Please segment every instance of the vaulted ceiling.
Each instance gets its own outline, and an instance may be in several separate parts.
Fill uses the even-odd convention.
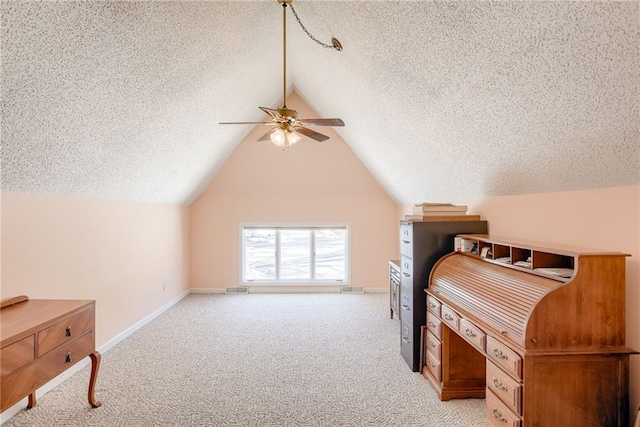
[[[307,30],[324,43],[335,37],[345,46],[342,52],[323,48],[307,37],[290,13],[288,17],[288,92],[295,90],[322,116],[343,118],[347,126],[336,130],[390,196],[400,203],[640,184],[640,59],[640,2],[584,2],[320,1],[298,0],[293,4]],[[282,9],[275,0],[256,1],[166,2],[60,2],[2,1],[2,191],[166,203],[190,203],[201,192],[251,127],[218,125],[222,121],[262,120],[258,106],[279,107],[282,103]]]

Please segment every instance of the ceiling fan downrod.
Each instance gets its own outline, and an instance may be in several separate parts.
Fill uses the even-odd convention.
[[[293,0],[276,0],[282,5],[283,13],[283,105],[282,109],[287,109],[286,104],[286,64],[286,10],[287,6],[293,2]]]

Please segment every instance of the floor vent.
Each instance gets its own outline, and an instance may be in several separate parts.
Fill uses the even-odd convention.
[[[342,286],[341,289],[341,293],[346,294],[362,294],[364,293],[364,289],[363,287],[353,286]]]
[[[233,287],[229,288],[225,288],[225,294],[228,295],[235,295],[248,294],[248,287]]]

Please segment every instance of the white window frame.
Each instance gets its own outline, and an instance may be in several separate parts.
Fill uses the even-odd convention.
[[[351,235],[350,224],[346,223],[322,224],[315,223],[311,224],[251,223],[242,223],[239,228],[240,252],[240,280],[241,284],[250,285],[323,285],[332,284],[345,286],[350,284],[350,274],[351,258],[350,254],[351,242]],[[313,280],[307,281],[279,279],[280,268],[279,237],[279,233],[276,234],[276,280],[247,280],[245,277],[245,256],[244,237],[243,232],[245,228],[274,229],[278,230],[283,229],[290,229],[310,230],[343,228],[346,232],[345,251],[345,280]],[[315,277],[315,254],[311,251],[310,267],[311,269],[311,277]],[[310,247],[315,248],[315,234],[311,232],[311,238]]]

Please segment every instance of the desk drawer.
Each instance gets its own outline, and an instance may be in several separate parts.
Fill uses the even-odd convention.
[[[427,311],[427,325],[426,325],[428,329],[433,335],[439,339],[443,338],[442,337],[442,325],[440,320],[431,313]]]
[[[486,418],[487,426],[496,427],[521,427],[522,423],[521,419],[516,415],[494,395],[490,389],[487,389],[486,396]]]
[[[442,379],[441,372],[441,366],[440,362],[436,360],[434,356],[429,352],[427,352],[427,357],[426,366],[428,370],[439,383]]]
[[[17,402],[25,396],[41,386],[79,361],[94,351],[95,342],[93,332],[89,332],[83,336],[59,347],[21,369],[15,371],[2,378],[2,392],[0,396],[0,406],[3,410]],[[67,357],[68,353],[71,356],[69,361]]]
[[[30,335],[30,336],[7,346],[0,350],[0,377],[2,377],[25,365],[34,359],[35,355],[35,335]]]
[[[437,316],[439,317],[441,314],[441,304],[437,299],[430,295],[427,295],[427,310],[428,310],[433,313]]]
[[[522,379],[522,360],[520,356],[508,347],[490,336],[487,336],[486,349],[487,357],[496,364],[504,369],[508,373],[519,379]]]
[[[451,308],[443,304],[441,307],[441,319],[453,329],[459,332],[460,320],[460,316],[454,312]]]
[[[470,342],[477,347],[483,352],[485,351],[485,346],[486,334],[475,325],[467,319],[461,319],[460,324],[460,332],[462,336]]]
[[[488,360],[486,361],[486,383],[487,389],[489,389],[516,414],[522,415],[521,407],[522,397],[522,384],[510,377],[499,368]]]
[[[92,306],[84,310],[49,327],[38,332],[38,357],[40,357],[53,349],[82,335],[94,329],[94,307]]]
[[[426,350],[433,355],[438,362],[441,362],[441,348],[442,346],[441,341],[436,338],[431,332],[427,331],[426,344]]]

